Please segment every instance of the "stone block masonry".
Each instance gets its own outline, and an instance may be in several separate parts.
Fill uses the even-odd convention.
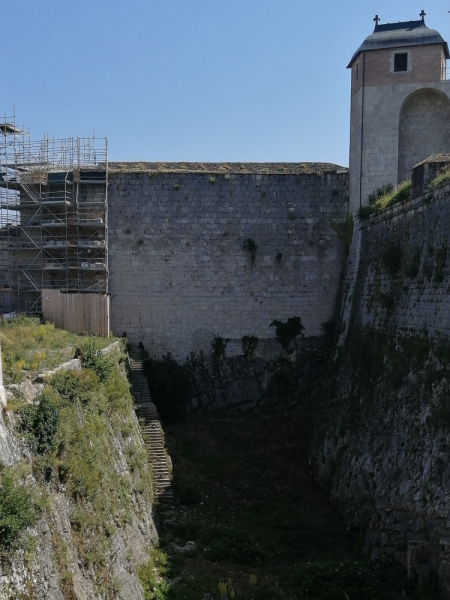
[[[388,330],[396,328],[418,332],[425,331],[432,336],[438,333],[450,338],[449,258],[450,254],[450,185],[425,196],[387,210],[377,217],[372,217],[361,227],[361,257],[354,304],[354,317],[358,323]]]
[[[227,354],[239,354],[242,335],[255,335],[269,343],[259,345],[260,353],[269,347],[275,331],[269,324],[275,319],[285,320],[295,315],[302,318],[306,336],[321,335],[321,325],[332,317],[336,302],[345,261],[345,247],[328,223],[330,219],[345,220],[348,210],[348,175],[346,171],[317,174],[265,173],[131,172],[123,169],[111,173],[109,181],[109,222],[111,326],[116,335],[125,332],[132,343],[143,342],[147,350],[156,356],[169,352],[182,361],[193,351],[209,352],[213,334],[230,339]],[[245,240],[253,240],[257,247],[256,253],[244,249]]]
[[[395,85],[373,85],[359,91],[352,97],[351,116],[350,149],[351,181],[350,198],[352,214],[356,214],[360,205],[366,205],[369,197],[377,188],[387,183],[395,185],[410,177],[410,168],[431,154],[447,152],[449,135],[448,117],[450,110],[450,80],[425,84],[421,82],[413,83],[400,83],[400,78]]]
[[[353,264],[355,286],[348,293],[350,301],[345,303],[344,318],[350,320],[349,335],[337,362],[341,369],[318,396],[314,411],[316,438],[320,444],[313,443],[312,461],[319,481],[326,482],[333,500],[340,504],[348,518],[368,525],[364,536],[366,550],[374,559],[385,553],[407,566],[410,577],[422,579],[432,570],[437,572],[443,600],[450,600],[450,423],[448,409],[449,376],[447,351],[450,329],[450,184],[416,199],[392,206],[362,224],[354,237],[354,242],[359,239],[359,265]],[[325,411],[321,412],[320,403],[323,396]],[[323,423],[328,431],[323,434]]]

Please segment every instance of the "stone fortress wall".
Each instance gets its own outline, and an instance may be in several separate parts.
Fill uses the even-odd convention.
[[[350,324],[342,338],[349,346],[343,346],[346,360],[333,391],[332,413],[324,412],[328,430],[311,454],[318,481],[326,481],[332,498],[350,518],[356,517],[364,521],[366,549],[373,559],[383,555],[392,556],[407,567],[410,578],[426,579],[431,569],[437,573],[443,599],[450,600],[450,522],[448,518],[450,507],[449,433],[447,348],[450,337],[450,183],[413,200],[393,206],[359,225],[358,245],[355,249],[355,283],[348,291],[350,310],[343,316]],[[355,367],[351,354],[362,339],[360,349],[365,368]],[[388,335],[377,337],[371,328],[362,333],[360,326],[368,326]]]
[[[431,193],[401,205],[395,205],[362,225],[359,267],[354,303],[354,317],[359,324],[390,330],[396,328],[418,332],[425,331],[432,336],[437,333],[450,337],[449,255],[450,245],[450,184]]]
[[[202,173],[195,165],[167,166],[164,172],[155,171],[155,164],[146,168],[112,164],[109,182],[109,226],[111,313],[111,329],[118,336],[125,332],[132,343],[142,342],[151,353],[159,355],[169,352],[182,361],[193,351],[209,352],[214,334],[231,339],[226,354],[239,354],[241,337],[254,334],[267,342],[259,345],[259,352],[268,354],[275,335],[272,320],[300,316],[305,327],[305,336],[321,336],[321,325],[333,316],[345,261],[345,246],[330,225],[329,220],[345,221],[348,210],[348,173],[333,166],[281,165],[241,165],[224,173],[211,165]],[[245,240],[253,240],[257,247],[256,253],[244,249]]]

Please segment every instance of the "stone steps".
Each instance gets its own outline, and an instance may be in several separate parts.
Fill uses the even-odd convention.
[[[148,454],[152,472],[153,483],[158,504],[165,509],[173,508],[173,495],[166,453],[164,447],[162,431],[156,407],[151,401],[147,380],[142,367],[140,353],[130,352],[129,359],[132,375],[132,382],[131,391],[135,401],[135,411],[138,419],[145,448]]]

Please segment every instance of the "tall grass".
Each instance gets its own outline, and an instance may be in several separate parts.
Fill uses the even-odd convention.
[[[450,166],[440,170],[431,182],[428,187],[427,191],[432,191],[437,188],[441,186],[450,182]]]
[[[407,180],[399,184],[395,189],[392,185],[388,184],[377,189],[375,193],[369,196],[369,203],[358,210],[358,217],[360,221],[364,221],[374,214],[378,214],[385,209],[398,203],[408,201],[411,196],[411,180]]]
[[[87,335],[80,336],[61,329],[56,329],[54,325],[50,323],[42,324],[38,317],[20,317],[11,321],[5,321],[0,324],[0,335],[2,355],[4,383],[8,384],[20,382],[27,375],[32,376],[37,374],[41,371],[51,369],[61,363],[73,358],[76,347],[81,346],[89,342],[97,348],[102,348],[111,343],[110,339]]]
[[[113,558],[113,542],[115,534],[126,526],[145,506],[150,507],[153,500],[151,473],[146,453],[141,444],[137,425],[133,410],[133,401],[124,368],[124,356],[117,351],[110,355],[103,355],[96,347],[110,343],[107,339],[71,335],[32,319],[26,319],[3,327],[2,332],[11,344],[7,349],[7,357],[12,362],[17,354],[30,360],[37,348],[55,351],[54,361],[58,362],[71,356],[75,347],[86,345],[86,359],[81,370],[59,370],[44,385],[43,394],[31,405],[18,398],[15,408],[16,413],[11,425],[22,438],[30,450],[33,479],[28,478],[24,487],[0,473],[0,546],[2,546],[2,530],[7,541],[34,522],[36,513],[32,501],[33,489],[37,486],[49,496],[55,493],[64,493],[71,501],[71,536],[84,569],[94,572],[99,597],[114,597],[115,582],[109,567]],[[61,568],[65,563],[64,544],[59,544],[56,533],[53,537],[53,548]],[[71,578],[68,572],[67,594],[71,593]],[[11,346],[16,339],[20,347],[14,350]]]

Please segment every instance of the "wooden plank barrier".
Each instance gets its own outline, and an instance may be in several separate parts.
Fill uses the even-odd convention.
[[[109,295],[103,294],[63,293],[58,290],[48,289],[41,289],[43,315],[45,320],[54,323],[55,327],[62,328],[72,333],[77,333],[88,332],[92,334],[108,337],[110,332],[110,304]]]

